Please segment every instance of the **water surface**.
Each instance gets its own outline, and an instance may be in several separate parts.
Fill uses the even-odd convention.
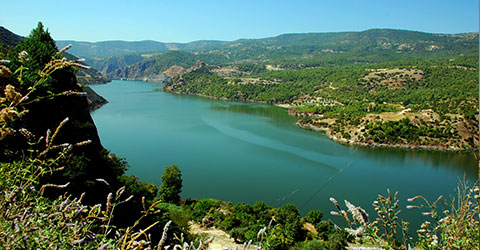
[[[126,158],[130,165],[128,173],[136,175],[143,181],[160,185],[163,168],[174,163],[182,169],[183,181],[182,198],[214,198],[227,201],[253,203],[261,199],[274,207],[293,202],[304,214],[312,209],[322,209],[326,215],[335,207],[327,200],[332,196],[341,201],[347,199],[354,204],[366,208],[369,213],[373,214],[372,203],[379,193],[385,194],[387,188],[400,193],[402,208],[407,205],[406,198],[421,194],[433,199],[442,194],[452,194],[459,180],[476,180],[478,163],[472,154],[399,150],[395,149],[369,149],[341,145],[330,140],[318,132],[309,131],[295,127],[295,119],[288,116],[286,110],[268,105],[215,100],[200,97],[171,94],[157,91],[163,86],[159,84],[131,81],[114,81],[110,84],[90,86],[110,102],[92,114],[104,146],[119,156]],[[417,213],[403,209],[406,217],[418,219]]]

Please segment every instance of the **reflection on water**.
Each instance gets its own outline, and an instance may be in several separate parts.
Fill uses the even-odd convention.
[[[358,147],[359,150],[379,161],[387,163],[390,161],[397,161],[405,163],[409,162],[412,158],[420,162],[424,165],[431,166],[436,169],[441,168],[450,172],[455,172],[456,175],[463,176],[464,174],[469,177],[476,177],[478,174],[478,161],[473,152],[459,152],[437,151],[415,150],[390,149],[388,148],[376,148]]]
[[[451,171],[455,171],[459,175],[465,174],[466,176],[475,177],[478,175],[477,160],[473,152],[460,152],[438,151],[416,150],[389,148],[371,148],[359,146],[350,146],[380,162],[385,162],[385,167],[387,167],[389,161],[406,163],[413,158],[425,165],[430,165],[436,168],[445,168]],[[271,122],[275,124],[281,123],[281,125],[286,126],[293,124],[297,119],[288,115],[285,109],[269,105],[242,103],[238,104],[220,103],[211,104],[210,109],[222,112],[233,112],[268,117]],[[404,166],[401,164],[396,164],[393,166]]]

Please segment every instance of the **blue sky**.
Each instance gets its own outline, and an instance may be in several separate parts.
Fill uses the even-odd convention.
[[[374,28],[388,28],[414,30],[435,33],[448,33],[477,32],[479,28],[479,0],[304,0],[287,1],[283,0],[162,0],[85,0],[79,1],[25,0],[4,1],[0,17],[0,24],[15,33],[26,37],[40,20],[48,27],[53,39],[60,40],[95,41],[114,40],[154,40],[164,42],[186,42],[198,40],[234,40],[242,38],[264,38],[286,33],[325,32],[358,31]]]

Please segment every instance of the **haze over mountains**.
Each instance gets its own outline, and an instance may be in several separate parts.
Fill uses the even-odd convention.
[[[275,37],[259,39],[242,39],[230,42],[220,41],[198,41],[187,43],[164,43],[152,41],[127,42],[123,41],[109,41],[92,43],[86,42],[64,41],[57,41],[58,48],[72,43],[70,52],[78,56],[87,58],[87,63],[104,74],[114,79],[124,78],[129,79],[140,79],[154,81],[161,81],[165,79],[165,71],[174,66],[185,68],[194,65],[197,60],[216,65],[238,65],[255,63],[261,65],[273,65],[277,68],[291,68],[322,67],[349,64],[353,63],[358,64],[378,63],[399,60],[422,59],[439,59],[466,54],[478,53],[478,33],[450,34],[434,34],[412,31],[385,29],[373,29],[359,32],[286,34]]]

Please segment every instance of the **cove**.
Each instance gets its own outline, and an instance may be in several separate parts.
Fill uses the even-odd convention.
[[[472,153],[434,152],[345,146],[332,141],[320,133],[302,129],[295,126],[295,119],[287,114],[287,110],[270,105],[216,100],[201,97],[172,94],[158,91],[164,85],[135,81],[113,81],[107,84],[90,86],[110,102],[92,113],[103,145],[113,153],[126,159],[130,166],[128,174],[136,175],[142,181],[160,185],[164,167],[175,163],[182,170],[183,180],[182,198],[213,198],[226,201],[252,203],[262,199],[275,208],[291,202],[304,214],[313,209],[322,209],[326,218],[331,218],[329,212],[336,209],[328,200],[333,196],[343,205],[343,199],[367,210],[368,214],[375,215],[371,204],[379,194],[385,195],[388,188],[399,193],[402,218],[421,221],[420,211],[405,210],[408,198],[421,194],[434,201],[440,194],[446,197],[454,194],[454,190],[460,180],[477,181],[478,162]]]

